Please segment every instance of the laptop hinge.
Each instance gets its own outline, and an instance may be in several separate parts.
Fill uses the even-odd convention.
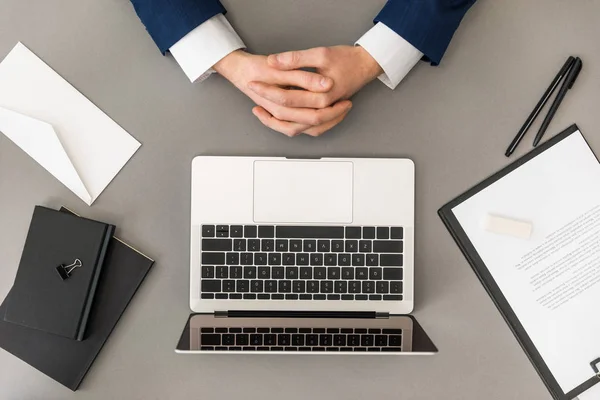
[[[363,319],[389,319],[389,313],[385,312],[378,312],[328,311],[289,311],[267,310],[229,310],[227,311],[217,311],[214,313],[215,317],[228,318],[343,318],[350,319],[354,318]]]

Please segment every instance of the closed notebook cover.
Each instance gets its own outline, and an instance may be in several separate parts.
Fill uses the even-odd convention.
[[[34,211],[15,281],[8,303],[4,319],[8,322],[77,340],[83,340],[89,313],[105,257],[108,244],[114,232],[114,226],[39,206]],[[81,260],[81,267],[73,269],[68,279],[62,279],[57,269],[60,265],[69,266],[77,261]]]
[[[53,379],[74,391],[78,388],[130,301],[152,266],[154,261],[116,238],[112,238],[108,247],[104,267],[98,283],[95,299],[90,312],[86,337],[84,341],[76,341],[0,320],[0,347],[32,366]],[[0,315],[4,314],[7,308],[7,303],[13,294],[14,287],[0,307]]]

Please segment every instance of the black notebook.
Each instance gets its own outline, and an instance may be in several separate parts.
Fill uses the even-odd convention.
[[[103,270],[98,283],[95,299],[90,312],[85,341],[76,341],[0,320],[0,347],[72,390],[77,389],[137,290],[152,266],[154,261],[116,238],[112,238],[108,247]],[[0,315],[4,315],[14,291],[14,287],[0,307]]]
[[[26,241],[10,298],[6,305],[5,321],[77,340],[83,340],[90,310],[110,240],[114,232],[115,226],[38,206],[34,211]]]

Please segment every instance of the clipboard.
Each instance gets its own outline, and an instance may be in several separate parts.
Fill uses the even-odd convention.
[[[579,130],[579,128],[574,124],[549,140],[448,203],[438,210],[439,215],[448,230],[508,325],[540,377],[555,400],[571,400],[598,384],[600,385],[600,358],[597,358],[600,354],[590,355],[590,370],[594,375],[588,380],[566,393],[564,392],[527,332],[523,326],[497,283],[463,228],[454,214],[453,209],[518,168]]]

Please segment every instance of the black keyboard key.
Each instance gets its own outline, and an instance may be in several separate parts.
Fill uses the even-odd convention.
[[[383,278],[386,280],[401,280],[403,277],[403,269],[401,268],[384,268],[383,271]]]
[[[287,265],[292,266],[296,265],[295,254],[293,253],[284,253],[283,256],[282,261],[283,265]]]
[[[349,253],[353,253],[358,251],[358,241],[356,240],[347,240],[345,244],[345,251]]]
[[[284,328],[284,332],[287,333],[298,333],[298,328]]]
[[[361,335],[361,346],[365,347],[366,346],[373,346],[374,344],[374,336],[369,334],[365,334],[367,335]]]
[[[272,294],[271,297],[272,300],[283,300],[285,299],[285,295],[283,294]]]
[[[376,335],[375,338],[375,346],[383,347],[387,346],[388,338],[386,335]]]
[[[262,239],[261,242],[261,251],[266,252],[273,252],[274,250],[275,245],[275,241],[272,239]]]
[[[390,231],[388,227],[378,227],[377,230],[377,239],[389,239],[389,237]]]
[[[333,240],[331,246],[331,251],[336,253],[345,251],[344,250],[344,241],[342,240]]]
[[[243,294],[243,299],[246,300],[255,300],[256,298],[256,294],[252,293],[247,293]]]
[[[215,276],[215,270],[214,266],[202,266],[202,278],[214,278]]]
[[[314,294],[313,297],[314,300],[325,300],[327,299],[327,295],[325,294]]]
[[[306,252],[311,253],[316,251],[316,240],[304,240],[303,247],[303,251]]]
[[[279,253],[270,253],[269,256],[269,265],[281,265],[281,254]]]
[[[324,257],[324,265],[329,266],[336,266],[337,264],[337,255],[335,254],[325,254]]]
[[[338,265],[341,266],[350,266],[351,264],[351,255],[349,254],[340,254],[338,257]]]
[[[342,294],[341,296],[341,300],[347,300],[351,301],[354,300],[354,295],[350,294]]]
[[[216,276],[217,278],[224,279],[228,278],[228,272],[229,268],[226,266],[219,266],[217,267],[216,268]]]
[[[229,347],[228,351],[242,351],[242,347],[236,346],[231,346],[233,347]]]
[[[352,257],[352,265],[355,266],[364,266],[365,264],[365,255],[363,254],[353,254]]]
[[[307,292],[310,293],[319,293],[319,281],[315,281],[313,280],[311,281],[307,281]]]
[[[369,295],[369,300],[372,301],[378,301],[382,300],[382,296],[378,294],[374,295],[376,294],[373,294]]]
[[[244,239],[234,239],[233,244],[233,250],[238,252],[242,252],[246,251],[246,240]]]
[[[286,279],[290,279],[293,280],[298,279],[298,273],[299,275],[298,267],[286,267],[285,269]]]
[[[253,280],[250,285],[251,291],[251,292],[256,293],[262,293],[263,291],[263,281],[259,280]]]
[[[258,237],[261,238],[274,238],[275,236],[275,227],[273,226],[259,226],[258,229]]]
[[[235,335],[231,334],[226,334],[222,335],[222,344],[227,346],[231,346],[235,344]]]
[[[347,293],[347,281],[336,281],[334,285],[335,289],[334,288],[335,293],[343,294]]]
[[[340,331],[342,333],[350,333],[350,334],[354,332],[355,331],[351,328],[341,328]]]
[[[307,334],[306,337],[306,345],[309,346],[318,346],[319,342],[319,335],[313,334]]]
[[[253,259],[253,254],[251,253],[242,253],[241,255],[241,259],[240,261],[241,265],[245,265],[247,266],[252,265],[254,264]]]
[[[257,236],[257,227],[255,226],[244,226],[244,237],[247,238],[256,238]]]
[[[351,347],[360,346],[360,335],[350,334],[352,335],[348,335],[347,340],[348,346],[353,346]]]
[[[214,237],[215,235],[215,226],[213,225],[203,225],[202,228],[202,237]]]
[[[257,328],[257,333],[268,333],[270,332],[270,328]]]
[[[260,266],[262,267],[258,267],[258,278],[261,279],[269,279],[271,274],[271,268],[269,267]]]
[[[300,334],[295,334],[293,335],[292,336],[292,345],[295,346],[304,346],[304,335]]]
[[[231,239],[202,239],[202,252],[224,252],[232,250],[232,243],[233,243]]]
[[[229,226],[225,225],[217,225],[216,228],[216,236],[219,237],[229,237]]]
[[[373,252],[378,253],[403,253],[403,241],[390,241],[392,240],[384,241],[378,240],[373,242]]]
[[[268,346],[272,346],[276,345],[277,335],[273,334],[265,334],[263,340],[264,338],[264,344]]]
[[[393,329],[389,328],[387,329],[383,329],[382,332],[384,334],[400,335],[403,333],[402,330],[403,329]]]
[[[305,253],[300,253],[296,255],[296,264],[300,266],[308,266],[309,264],[309,258],[310,260],[309,254]]]
[[[229,274],[230,278],[235,279],[239,279],[243,277],[243,270],[241,266],[231,266],[229,269]]]
[[[239,238],[243,237],[243,227],[239,225],[234,225],[230,227],[230,237],[235,238]]]
[[[250,288],[249,289],[250,281],[246,280],[237,280],[236,283],[236,291],[239,293],[244,293],[249,292]]]
[[[339,347],[346,346],[346,335],[342,335],[336,334],[338,335],[334,335],[333,342],[334,345]]]
[[[298,294],[286,294],[285,297],[286,300],[298,300]]]
[[[258,300],[269,300],[270,298],[270,294],[258,294],[257,297]]]
[[[403,264],[403,258],[402,254],[381,254],[380,257],[380,265],[385,267],[386,266],[402,266]]]
[[[288,240],[282,239],[278,239],[275,244],[276,250],[276,251],[281,252],[287,252],[288,250]]]
[[[348,284],[348,291],[351,293],[361,293],[361,282],[357,281],[350,281]]]
[[[212,293],[201,293],[201,299],[214,299],[214,294]]]
[[[329,227],[307,226],[277,226],[277,238],[292,238],[301,239],[306,238],[311,239],[344,238],[344,227]]]
[[[391,230],[391,239],[403,239],[403,228],[401,227],[392,227]]]
[[[403,295],[383,295],[383,300],[388,301],[400,301],[403,299]]]
[[[291,293],[292,289],[291,281],[287,280],[280,280],[278,285],[279,289],[279,293]]]
[[[271,332],[274,333],[284,333],[284,328],[271,328]]]
[[[250,345],[255,346],[261,346],[263,342],[263,335],[261,334],[254,334],[250,335]]]
[[[367,349],[369,353],[370,352],[378,352],[382,351],[378,348],[374,347],[371,347]]]
[[[271,273],[272,271],[272,278],[275,279],[284,279],[285,277],[285,271],[284,267],[273,267]]]
[[[224,280],[222,283],[222,291],[225,292],[230,293],[235,292],[235,282],[237,281],[231,280]]]
[[[202,264],[205,265],[224,265],[225,263],[225,253],[215,253],[203,252],[202,255]]]
[[[211,327],[202,327],[200,330],[201,333],[214,333],[215,331],[215,329]]]
[[[313,269],[310,267],[301,267],[300,270],[300,278],[303,279],[312,279],[312,273]]]
[[[403,292],[403,283],[400,281],[392,281],[394,282],[390,282],[390,293],[394,294],[398,294]]]
[[[376,284],[376,292],[382,294],[390,293],[389,292],[389,283],[386,281],[378,281]]]
[[[346,227],[346,239],[360,239],[361,237],[361,228],[359,227]]]
[[[215,295],[215,299],[219,299],[220,300],[224,299],[228,299],[228,294],[224,293],[218,293],[216,294]]]
[[[323,253],[329,252],[330,250],[330,241],[328,240],[319,240],[317,244],[317,251]]]
[[[221,281],[217,280],[207,280],[203,279],[201,282],[201,292],[211,293],[220,292],[221,292]]]
[[[320,292],[323,293],[333,293],[333,282],[331,281],[321,281],[320,288]]]
[[[379,255],[377,254],[368,254],[366,257],[366,265],[369,266],[379,266]]]
[[[388,339],[389,341],[389,346],[401,346],[402,338],[402,336],[400,335],[390,335]]]
[[[362,293],[374,293],[375,291],[375,282],[371,281],[363,281],[362,284]]]
[[[244,347],[243,346],[242,351],[255,351],[256,349],[256,347]]]
[[[298,332],[301,333],[311,333],[312,331],[312,329],[310,328],[299,328]]]
[[[311,349],[313,350],[311,351],[316,352],[322,352],[326,350],[324,347],[315,347]]]
[[[257,267],[253,266],[249,266],[251,267],[245,267],[243,268],[244,276],[245,279],[256,279],[257,269]]]
[[[248,250],[248,251],[252,252],[256,252],[260,251],[260,240],[258,239],[249,239],[247,244]]]
[[[338,294],[328,294],[327,296],[327,300],[340,300],[340,295]]]
[[[232,293],[230,294],[229,295],[229,299],[239,300],[242,299],[242,294],[236,293]]]
[[[373,328],[369,328],[368,331],[368,333],[373,334],[381,334],[382,330],[381,329]]]
[[[373,268],[369,268],[369,279],[374,280],[380,280],[382,279],[383,269],[381,268],[375,267],[371,267]]]
[[[328,334],[323,334],[319,335],[319,345],[325,347],[332,346],[333,342],[333,336]]]
[[[313,267],[314,274],[314,278],[320,280],[327,279],[327,268],[323,267],[315,267],[314,269]]]
[[[263,290],[268,293],[277,293],[278,285],[277,286],[277,281],[273,280],[268,280],[264,282],[265,289]]]
[[[312,295],[310,294],[300,294],[299,297],[300,300],[312,300]]]
[[[310,255],[310,265],[315,266],[322,266],[323,264],[323,254],[318,253],[314,253]]]
[[[355,300],[363,301],[368,300],[368,295],[364,294],[356,294],[355,296]]]
[[[354,268],[350,267],[346,267],[342,268],[342,279],[351,280],[349,279],[354,279],[354,272],[355,272]]]
[[[341,279],[341,268],[339,267],[331,267],[327,268],[327,279],[332,280],[336,280]]]
[[[363,239],[375,239],[375,231],[376,233],[375,227],[363,227]]]
[[[268,264],[268,257],[267,253],[261,253],[263,252],[259,253],[255,253],[254,258],[254,264],[260,266],[262,265],[263,266]]]
[[[359,251],[362,253],[370,253],[372,250],[372,242],[369,240],[361,240],[359,244]]]
[[[227,328],[217,327],[219,328],[215,328],[214,331],[216,333],[226,333],[228,332],[228,328]]]
[[[356,279],[361,280],[365,280],[369,278],[369,273],[368,268],[355,268],[355,273]]]
[[[279,334],[278,337],[278,346],[289,346],[291,343],[291,335],[289,334]]]
[[[301,252],[302,250],[302,240],[291,240],[290,243],[290,251],[295,252]]]

